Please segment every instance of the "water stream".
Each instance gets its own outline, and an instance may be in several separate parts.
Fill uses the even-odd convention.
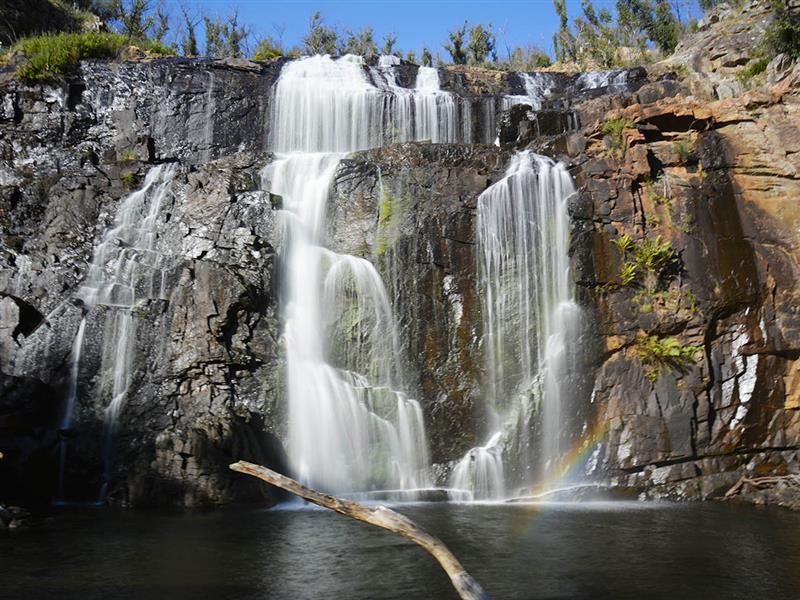
[[[138,303],[151,299],[164,299],[167,257],[156,248],[157,234],[162,205],[169,191],[175,171],[174,165],[158,165],[149,170],[141,188],[121,200],[113,225],[103,235],[90,264],[87,277],[77,294],[89,311],[101,309],[105,315],[102,342],[102,358],[100,378],[100,398],[105,401],[103,445],[104,479],[99,495],[100,502],[104,499],[110,479],[114,438],[125,403],[133,374],[136,321],[133,313]],[[68,400],[63,423],[71,423],[77,399],[77,386],[86,317],[79,327],[70,357],[70,376]]]
[[[385,286],[373,264],[363,258],[335,253],[325,246],[326,205],[335,170],[345,152],[380,146],[391,141],[416,139],[424,136],[437,141],[456,141],[455,106],[450,95],[440,91],[430,72],[424,72],[416,90],[399,87],[393,70],[397,61],[383,60],[369,71],[359,57],[349,56],[334,60],[327,56],[314,56],[286,64],[276,85],[271,145],[278,157],[263,171],[263,187],[282,197],[286,239],[281,254],[285,275],[283,315],[287,370],[289,438],[288,453],[296,475],[315,487],[339,493],[383,489],[409,490],[429,486],[427,445],[421,406],[407,394],[397,327]]]
[[[487,445],[469,451],[455,468],[451,480],[454,488],[473,490],[477,497],[502,498],[507,490],[501,456],[506,448],[515,447],[516,453],[506,452],[505,461],[516,461],[517,471],[530,472],[536,461],[539,476],[555,464],[560,454],[559,435],[561,416],[566,398],[563,392],[566,347],[574,337],[580,312],[574,301],[569,265],[569,218],[567,202],[576,189],[565,167],[545,157],[523,152],[514,156],[503,179],[486,190],[478,199],[478,270],[482,301],[486,371],[485,397],[486,401]],[[538,417],[541,435],[535,449],[532,434]]]

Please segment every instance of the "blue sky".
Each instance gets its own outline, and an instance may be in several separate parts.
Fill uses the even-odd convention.
[[[471,22],[491,22],[498,37],[498,53],[503,57],[506,43],[509,47],[532,45],[551,51],[552,35],[558,27],[558,20],[551,0],[394,0],[183,0],[193,13],[223,16],[238,8],[240,21],[250,27],[256,38],[276,34],[276,28],[284,27],[283,42],[288,47],[298,44],[307,30],[309,16],[317,9],[321,12],[326,22],[343,30],[374,26],[376,39],[380,41],[386,33],[392,32],[398,37],[398,47],[404,51],[413,50],[419,55],[420,48],[427,46],[435,53],[447,39],[447,32],[467,20]],[[580,0],[567,0],[570,16],[580,13]],[[165,0],[172,14],[178,14],[179,0]],[[613,7],[614,0],[594,0],[595,7]]]

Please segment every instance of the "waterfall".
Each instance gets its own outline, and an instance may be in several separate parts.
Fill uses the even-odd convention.
[[[373,264],[363,258],[335,253],[325,247],[326,205],[336,169],[345,152],[376,147],[396,139],[414,139],[414,91],[399,87],[393,70],[397,60],[382,60],[377,68],[366,70],[360,57],[346,56],[334,61],[328,56],[314,56],[286,63],[276,84],[271,145],[277,156],[262,172],[262,187],[282,197],[284,233],[280,256],[284,274],[282,294],[288,401],[288,453],[296,476],[314,487],[339,493],[386,489],[408,490],[428,485],[428,455],[421,406],[405,393],[398,330],[385,286]]]
[[[81,319],[71,350],[69,357],[70,371],[69,369],[68,391],[67,400],[62,418],[60,430],[68,430],[71,428],[77,399],[77,392],[80,362],[86,323],[86,317]]]
[[[553,75],[549,73],[539,72],[530,73],[520,72],[518,74],[522,81],[525,88],[526,95],[514,95],[504,96],[502,104],[502,110],[507,110],[517,104],[529,104],[535,112],[541,110],[543,100],[549,95],[557,83]]]
[[[77,396],[80,360],[85,332],[86,320],[85,315],[81,320],[69,356],[69,373],[67,399],[59,430],[63,433],[69,431],[72,427]],[[66,437],[61,436],[59,442],[58,501],[64,502],[65,498],[65,477],[68,447],[68,443]]]
[[[526,450],[532,447],[530,414],[536,409],[541,419],[541,430],[536,461],[541,471],[555,466],[560,454],[559,433],[564,402],[565,351],[573,336],[579,316],[570,275],[568,251],[569,233],[568,199],[576,191],[571,178],[563,165],[529,152],[522,152],[513,157],[504,178],[484,191],[478,199],[478,270],[481,293],[487,380],[485,392],[491,441],[485,446],[471,450],[455,468],[451,481],[456,487],[472,481],[474,493],[497,498],[505,492],[503,486],[492,482],[502,481],[502,461],[495,459],[500,445]],[[518,457],[505,457],[511,463]]]
[[[212,149],[214,134],[214,114],[216,110],[216,104],[214,96],[214,71],[209,69],[209,76],[208,87],[205,99],[204,133],[203,140],[205,147],[203,154],[203,162],[210,162],[212,155]]]
[[[110,475],[112,442],[129,389],[134,355],[135,323],[133,312],[140,301],[165,298],[165,278],[166,256],[156,250],[157,231],[162,204],[168,193],[175,170],[173,165],[160,165],[149,169],[142,188],[132,193],[121,201],[113,226],[106,231],[94,253],[87,277],[77,294],[91,311],[96,305],[105,307],[100,388],[101,397],[108,398],[104,418],[104,455],[105,471],[103,488],[100,493],[100,501],[104,498]],[[77,396],[73,397],[72,386],[77,384],[83,329],[82,322],[73,348],[68,413],[71,417]]]
[[[623,69],[619,70],[593,71],[581,73],[576,80],[575,87],[579,90],[592,90],[612,86],[625,86],[628,81],[628,71]]]
[[[455,467],[451,479],[454,490],[468,490],[472,499],[481,500],[495,498],[502,498],[505,494],[505,487],[501,440],[503,432],[496,432],[489,440],[485,446],[473,448],[466,455]]]
[[[452,94],[440,90],[440,86],[438,70],[434,68],[421,66],[418,71],[416,81],[414,98],[415,122],[415,139],[421,140],[428,139],[434,143],[455,140],[457,136],[457,112],[455,99]]]

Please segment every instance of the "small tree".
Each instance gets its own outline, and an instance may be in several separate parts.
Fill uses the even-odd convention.
[[[337,54],[338,44],[338,32],[333,28],[326,26],[320,12],[316,11],[310,18],[309,23],[309,31],[303,39],[304,50],[306,54],[312,55],[317,54],[329,54],[333,55]]]
[[[427,47],[423,47],[421,55],[421,59],[420,63],[422,66],[433,67],[433,58],[431,53]]]
[[[511,50],[509,54],[509,59],[505,65],[508,70],[515,71],[532,71],[550,66],[551,60],[549,56],[542,50],[533,46],[526,47],[516,47]]]
[[[264,61],[272,60],[281,56],[284,54],[282,44],[271,36],[267,36],[259,41],[256,46],[252,56],[253,60]]]
[[[772,57],[783,52],[792,58],[800,58],[800,10],[789,6],[789,0],[772,0],[771,4],[774,11],[773,19],[766,29],[763,44],[768,55]]]
[[[196,25],[198,24],[197,20],[191,17],[186,7],[182,5],[180,9],[182,14],[183,24],[185,31],[181,41],[181,47],[184,56],[197,56],[199,52],[196,35]]]
[[[576,46],[580,49],[579,56],[588,58],[594,63],[605,68],[614,67],[617,63],[617,57],[619,46],[619,36],[613,22],[611,13],[606,8],[596,12],[591,0],[582,0],[582,7],[584,18],[575,18],[576,40]]]
[[[245,27],[238,24],[238,15],[235,13],[224,19],[203,16],[206,36],[205,53],[208,57],[220,58],[242,58],[244,51],[244,43],[249,34]]]
[[[384,35],[384,43],[381,49],[381,53],[384,55],[390,55],[394,53],[395,46],[397,39],[395,35],[391,33]]]
[[[575,60],[575,39],[569,27],[569,22],[566,5],[566,0],[553,0],[556,11],[559,17],[559,30],[554,36],[553,43],[556,60],[562,61]]]
[[[463,26],[457,29],[453,30],[448,34],[450,42],[444,45],[444,48],[450,55],[452,63],[457,64],[466,64],[467,60],[467,54],[465,48],[467,29],[467,22],[465,21]]]
[[[493,55],[496,61],[495,46],[497,42],[490,23],[486,28],[481,23],[477,23],[471,28],[469,40],[467,47],[470,54],[470,60],[475,64],[480,64],[486,61],[489,56]]]
[[[650,37],[657,47],[665,54],[671,54],[675,49],[678,43],[681,30],[680,23],[673,12],[668,0],[657,0],[655,6],[653,26],[650,32]]]
[[[358,31],[350,31],[342,47],[342,53],[347,54],[354,54],[363,56],[367,58],[377,55],[378,51],[373,35],[373,29],[370,27],[366,27]]]
[[[154,16],[152,36],[151,36],[155,41],[162,42],[170,28],[169,23],[169,15],[165,12],[162,4],[159,4],[156,8]]]
[[[154,23],[154,16],[150,14],[151,8],[151,0],[115,0],[114,11],[122,33],[133,39],[143,39],[147,37],[147,33]]]

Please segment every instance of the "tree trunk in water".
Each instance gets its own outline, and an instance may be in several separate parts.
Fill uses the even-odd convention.
[[[360,521],[386,529],[401,535],[420,545],[436,559],[447,574],[462,600],[489,600],[489,596],[460,563],[441,540],[423,530],[407,517],[383,506],[368,507],[353,501],[338,498],[306,487],[294,480],[262,466],[243,461],[229,465],[232,470],[256,477],[315,504]]]

